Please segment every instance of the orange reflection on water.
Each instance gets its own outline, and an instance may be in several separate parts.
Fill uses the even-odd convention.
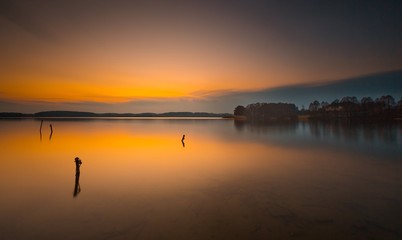
[[[52,181],[56,185],[58,180],[64,183],[74,176],[74,158],[78,155],[82,160],[81,180],[86,185],[92,186],[90,190],[109,191],[135,187],[137,192],[139,189],[156,192],[183,187],[191,187],[220,179],[224,179],[251,169],[257,157],[268,150],[265,146],[249,143],[226,142],[202,132],[191,130],[186,136],[184,147],[181,141],[182,133],[181,124],[155,124],[147,122],[114,122],[100,121],[66,122],[60,121],[52,122],[54,130],[52,139],[47,138],[50,133],[47,120],[43,125],[41,141],[39,137],[39,121],[22,121],[14,131],[6,130],[0,139],[0,143],[5,146],[4,159],[12,160],[6,164],[10,173],[15,172],[15,168],[18,164],[21,181],[30,182],[36,177],[40,178],[40,182]],[[270,154],[274,154],[273,148]]]
[[[74,228],[81,239],[96,239],[110,236],[108,232],[122,233],[125,239],[137,236],[136,231],[140,225],[141,238],[156,239],[169,232],[168,239],[194,239],[194,230],[201,229],[197,239],[209,239],[212,231],[219,238],[247,239],[253,231],[257,239],[265,239],[268,235],[280,239],[289,238],[289,231],[305,233],[305,239],[324,238],[330,234],[341,239],[354,223],[373,219],[396,232],[399,213],[391,203],[400,204],[401,163],[335,147],[330,148],[288,143],[293,141],[288,128],[270,126],[263,132],[240,132],[228,121],[159,120],[99,121],[58,121],[46,118],[42,128],[43,139],[39,137],[40,121],[3,121],[0,127],[0,142],[2,149],[0,176],[0,188],[4,194],[0,200],[0,210],[2,217],[0,231],[8,236],[20,235],[19,239],[30,239],[34,236],[67,236]],[[79,182],[79,195],[74,159],[78,155],[82,160]],[[265,231],[255,231],[256,226],[273,226]],[[282,138],[276,141],[270,140],[279,130]],[[49,124],[53,126],[53,139],[48,138],[50,133]],[[184,148],[181,142],[182,134],[186,134]],[[25,231],[15,230],[18,225]]]

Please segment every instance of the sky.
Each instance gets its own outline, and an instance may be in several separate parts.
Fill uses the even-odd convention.
[[[342,93],[359,95],[366,93],[374,95],[394,93],[397,100],[402,96],[401,90],[394,91],[401,81],[402,51],[402,1],[284,1],[178,1],[70,0],[25,0],[17,1],[5,0],[0,2],[0,112],[8,111],[29,113],[51,110],[68,110],[102,112],[158,112],[183,111],[232,112],[236,105],[272,101],[294,102],[298,105],[307,104],[309,98],[295,98],[296,95],[311,96],[306,86],[334,86],[335,82],[342,84],[347,80],[360,79],[361,86],[345,92],[338,89],[337,95],[315,94],[316,98],[342,97]],[[385,81],[379,91],[365,91],[364,76],[379,76],[393,74],[393,81]]]

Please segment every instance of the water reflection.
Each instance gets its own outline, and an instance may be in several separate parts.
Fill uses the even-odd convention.
[[[259,124],[254,124],[238,121],[234,121],[235,129],[240,132],[246,131],[258,134],[265,134],[272,135],[279,134],[281,135],[286,134],[289,136],[303,136],[306,138],[313,138],[317,140],[328,140],[355,143],[375,143],[396,145],[401,139],[401,132],[402,130],[401,123],[397,122],[387,123],[367,123],[344,121],[316,121],[312,120],[310,121],[277,123]]]
[[[108,238],[131,239],[265,239],[325,239],[328,235],[335,239],[401,239],[400,223],[402,199],[401,125],[348,125],[343,123],[309,122],[284,123],[265,125],[252,125],[224,120],[201,121],[197,120],[129,120],[57,121],[57,137],[50,141],[38,142],[37,137],[39,121],[20,121],[2,121],[0,125],[0,144],[2,151],[0,174],[0,187],[5,194],[0,199],[0,233],[2,239],[67,239],[104,239]],[[80,195],[80,169],[82,162],[81,158],[85,160],[85,194]],[[184,151],[178,144],[179,136],[183,134],[183,129],[192,142]],[[72,173],[75,169],[73,194],[71,199]],[[74,153],[80,153],[76,160],[72,157]],[[375,150],[379,155],[369,154]],[[183,148],[186,140],[182,138]]]
[[[80,178],[80,172],[76,172],[75,177],[75,184],[74,188],[73,197],[77,197],[77,196],[81,191],[79,180]]]
[[[42,129],[44,120],[41,120],[39,132],[40,136],[40,141],[42,141]],[[52,139],[53,131],[53,127],[51,123],[49,126],[50,130],[49,141],[53,140]]]
[[[401,125],[397,123],[364,123],[345,121],[332,122],[328,121],[310,121],[307,123],[310,130],[310,135],[318,139],[325,138],[333,138],[344,141],[360,143],[375,143],[396,144],[398,140],[398,133],[400,135]]]
[[[250,123],[242,121],[234,121],[234,123],[236,130],[241,131],[247,131],[260,134],[272,133],[276,132],[277,133],[291,133],[289,134],[295,133],[298,127],[298,122],[293,121],[279,122],[271,122],[266,124],[262,123]]]

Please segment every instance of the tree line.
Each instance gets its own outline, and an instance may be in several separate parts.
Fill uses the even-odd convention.
[[[390,118],[402,117],[402,99],[397,102],[395,100],[391,95],[386,95],[378,98],[374,100],[370,97],[364,97],[360,99],[360,100],[353,96],[353,97],[348,96],[344,97],[340,100],[336,99],[330,103],[324,101],[320,102],[316,100],[310,103],[308,110],[304,110],[303,113],[307,113],[315,117],[355,117]]]
[[[391,95],[386,95],[374,100],[370,97],[364,97],[360,100],[356,97],[346,96],[340,99],[342,100],[336,99],[330,103],[324,101],[320,102],[316,100],[310,103],[308,109],[302,108],[300,111],[295,104],[289,103],[256,103],[250,104],[245,107],[240,105],[234,109],[234,115],[236,119],[245,119],[253,121],[290,120],[298,119],[298,116],[303,115],[313,118],[365,118],[369,117],[375,119],[385,119],[402,118],[402,98],[397,103]]]
[[[289,120],[296,119],[298,114],[298,110],[295,104],[283,103],[253,103],[255,104],[250,104],[245,107],[240,105],[235,108],[234,113],[235,117],[243,116],[249,120],[254,121],[261,121],[284,120]]]

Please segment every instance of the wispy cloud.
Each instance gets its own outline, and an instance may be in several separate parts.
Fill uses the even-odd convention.
[[[190,93],[190,96],[192,96],[196,98],[206,98],[217,97],[232,94],[233,94],[239,91],[237,91],[232,89],[221,89],[217,90],[201,90]]]

